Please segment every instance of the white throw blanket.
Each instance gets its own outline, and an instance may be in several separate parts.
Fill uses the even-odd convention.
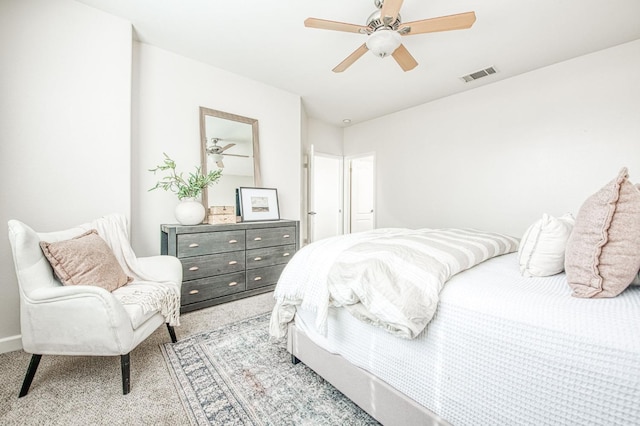
[[[152,311],[159,311],[165,318],[167,323],[172,326],[179,326],[180,304],[180,291],[177,283],[162,280],[145,273],[138,264],[137,258],[129,242],[128,229],[126,218],[120,214],[110,214],[80,227],[87,230],[96,229],[98,233],[108,244],[126,275],[133,277],[134,281],[120,288],[117,293],[112,293],[123,304],[139,304],[145,313]]]
[[[270,335],[279,338],[286,336],[287,324],[293,319],[297,305],[316,313],[316,328],[324,335],[329,306],[344,306],[357,318],[405,338],[414,338],[424,329],[435,313],[441,290],[445,282],[455,274],[493,257],[517,250],[519,240],[502,234],[460,229],[380,229],[372,231],[345,235],[318,241],[302,248],[286,266],[277,284],[274,295],[276,302],[271,318]]]

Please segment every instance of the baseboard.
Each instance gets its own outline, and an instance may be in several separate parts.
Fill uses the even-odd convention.
[[[21,334],[20,335],[12,336],[5,338],[0,339],[0,353],[5,353],[23,349],[22,348]]]

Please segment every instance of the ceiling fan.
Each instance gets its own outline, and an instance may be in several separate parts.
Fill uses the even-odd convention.
[[[224,168],[223,160],[223,156],[227,156],[244,157],[248,158],[250,156],[246,155],[232,154],[227,153],[223,154],[223,152],[232,147],[236,145],[235,143],[230,143],[222,147],[218,145],[218,143],[226,140],[219,138],[211,138],[211,145],[208,144],[206,150],[207,154],[211,155],[216,164],[220,168]]]
[[[366,25],[360,25],[313,18],[308,18],[304,21],[305,27],[364,34],[368,36],[367,41],[334,68],[333,72],[339,73],[344,71],[369,50],[379,57],[385,57],[391,55],[405,72],[414,68],[419,64],[402,44],[401,36],[470,28],[476,20],[475,12],[469,12],[403,23],[399,14],[403,0],[374,0],[374,4],[378,9],[369,16]]]

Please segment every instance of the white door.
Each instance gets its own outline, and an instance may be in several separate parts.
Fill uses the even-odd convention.
[[[375,184],[374,167],[375,163],[373,154],[360,157],[349,159],[349,178],[350,232],[358,232],[374,229],[375,217],[374,204]]]
[[[311,242],[343,233],[343,157],[314,152],[312,146],[309,158],[308,223],[308,240]]]

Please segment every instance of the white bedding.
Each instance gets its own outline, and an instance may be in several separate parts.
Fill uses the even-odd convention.
[[[574,298],[563,274],[545,278],[527,278],[520,276],[516,253],[491,259],[450,279],[441,292],[438,310],[424,332],[412,340],[400,339],[380,329],[358,321],[343,308],[329,308],[326,335],[320,334],[314,324],[316,317],[314,312],[298,309],[295,322],[314,342],[377,376],[456,426],[469,425],[640,425],[640,287],[630,287],[617,297],[610,299],[586,299]]]
[[[297,306],[316,312],[316,326],[324,331],[329,306],[344,306],[356,317],[405,338],[415,338],[431,320],[437,307],[440,292],[445,282],[454,275],[490,258],[517,250],[518,240],[505,235],[467,229],[380,229],[318,241],[305,247],[296,254],[283,271],[275,290],[276,305],[273,311],[270,330],[272,337],[283,337]]]

